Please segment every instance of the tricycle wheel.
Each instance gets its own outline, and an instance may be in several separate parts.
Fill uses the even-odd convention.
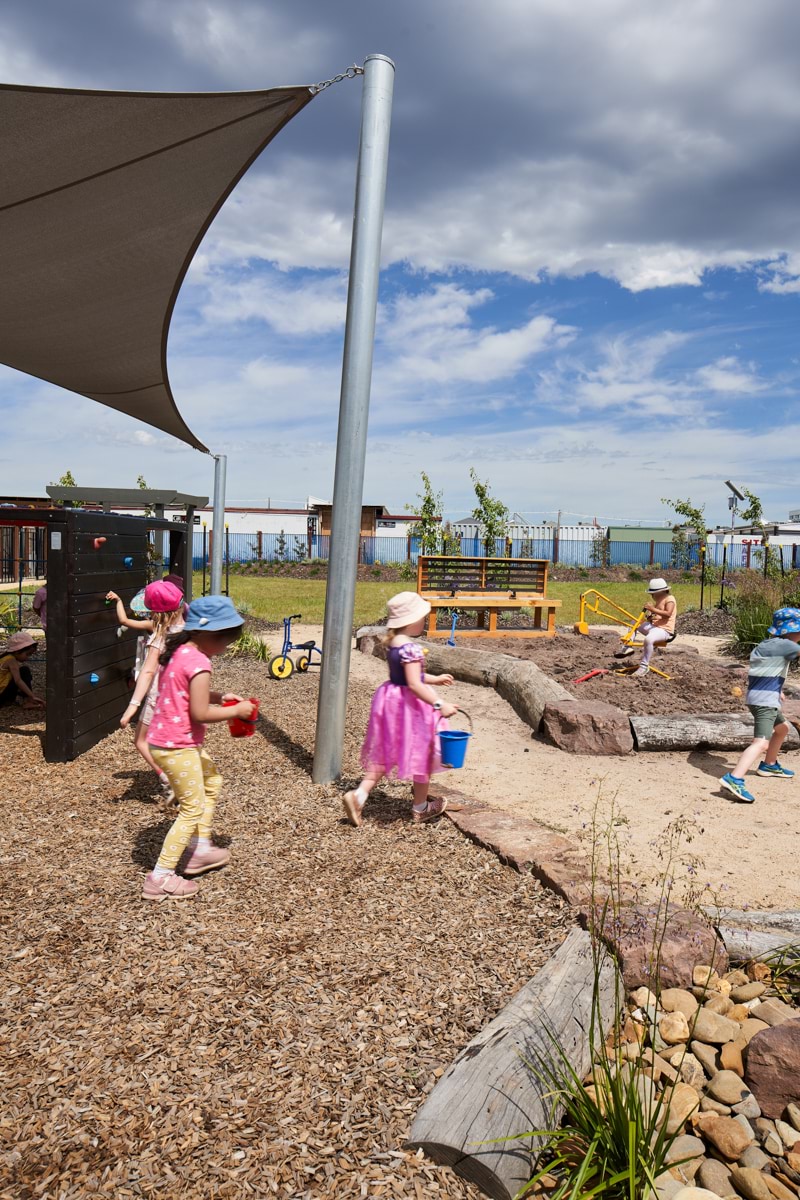
[[[309,668],[309,656],[304,654],[299,656],[295,663],[296,669],[300,672],[307,672]]]
[[[293,673],[295,664],[289,656],[285,655],[279,655],[271,659],[268,665],[268,672],[272,678],[280,680],[286,679]]]

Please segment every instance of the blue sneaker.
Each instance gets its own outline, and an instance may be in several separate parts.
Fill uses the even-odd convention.
[[[736,777],[729,773],[722,777],[720,783],[721,787],[734,795],[739,802],[753,803],[756,799],[746,788],[744,780]]]
[[[784,779],[791,779],[795,777],[795,772],[783,767],[777,762],[774,764],[767,764],[764,760],[758,768],[756,773],[761,776]]]

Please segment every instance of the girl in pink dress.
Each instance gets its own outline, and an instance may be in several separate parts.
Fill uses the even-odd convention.
[[[458,711],[457,706],[441,701],[431,685],[452,685],[453,675],[427,676],[423,670],[424,656],[422,648],[413,639],[423,632],[430,605],[417,593],[403,592],[388,601],[387,633],[384,638],[389,668],[389,679],[379,687],[373,697],[368,726],[361,754],[365,775],[358,788],[344,795],[343,804],[348,820],[355,826],[362,825],[362,812],[370,792],[382,777],[394,771],[399,779],[413,780],[413,822],[421,823],[442,815],[448,803],[444,798],[427,799],[431,774],[447,769],[441,764],[437,728],[447,728],[439,719],[451,716]]]

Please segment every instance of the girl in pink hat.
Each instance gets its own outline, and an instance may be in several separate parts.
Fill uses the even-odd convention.
[[[32,673],[26,662],[36,652],[36,642],[29,633],[22,631],[12,635],[7,644],[4,652],[0,653],[0,705],[12,704],[18,700],[24,708],[32,708],[45,707],[45,701],[32,690]]]
[[[158,691],[159,657],[165,647],[167,634],[179,632],[183,627],[183,591],[169,580],[159,580],[148,585],[144,592],[144,603],[151,615],[150,619],[137,620],[127,616],[122,601],[115,592],[107,592],[107,599],[116,601],[116,615],[120,625],[148,632],[143,661],[138,674],[133,695],[120,721],[121,728],[126,728],[142,709],[136,728],[135,747],[145,761],[157,774],[160,788],[167,802],[171,802],[174,794],[166,775],[157,765],[148,748],[148,730],[154,714]]]
[[[452,685],[453,675],[425,676],[423,649],[413,640],[423,632],[430,604],[416,593],[403,592],[388,600],[387,633],[384,638],[389,668],[389,679],[378,688],[372,700],[369,722],[361,754],[365,775],[358,788],[346,794],[342,801],[348,820],[355,826],[362,825],[362,812],[370,792],[382,776],[396,772],[398,779],[413,780],[413,822],[422,823],[441,815],[448,805],[444,798],[427,799],[431,773],[443,771],[437,734],[437,722],[457,712],[457,706],[441,701],[431,685]]]

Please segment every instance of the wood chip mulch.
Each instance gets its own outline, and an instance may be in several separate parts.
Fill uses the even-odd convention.
[[[117,733],[72,764],[44,764],[38,714],[0,708],[3,838],[0,848],[0,950],[5,974],[0,1005],[0,1198],[7,1200],[286,1198],[465,1197],[479,1194],[449,1171],[402,1148],[424,1096],[457,1053],[557,948],[571,925],[570,911],[529,877],[520,876],[463,837],[448,821],[414,829],[406,784],[383,787],[361,831],[343,823],[339,789],[313,785],[308,774],[316,708],[316,676],[272,682],[261,665],[223,663],[214,682],[262,700],[263,718],[253,739],[235,742],[224,727],[211,728],[207,744],[226,777],[215,833],[234,853],[230,869],[204,878],[196,901],[155,905],[139,899],[142,877],[153,864],[169,822],[127,734]],[[370,699],[354,695],[348,725],[346,765],[352,783]]]

